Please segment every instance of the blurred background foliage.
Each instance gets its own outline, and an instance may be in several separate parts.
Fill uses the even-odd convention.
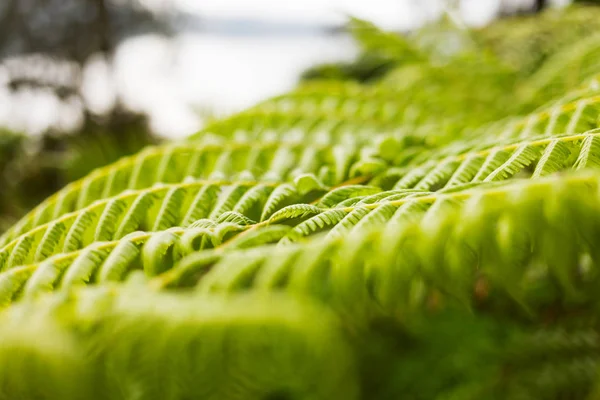
[[[154,2],[154,7],[130,0],[5,0],[0,3],[0,67],[6,72],[7,85],[14,93],[35,91],[52,94],[76,111],[75,125],[50,127],[40,135],[30,136],[18,132],[0,131],[0,232],[40,201],[63,186],[97,168],[159,141],[150,128],[147,115],[127,108],[116,90],[110,105],[100,111],[88,103],[83,93],[82,71],[91,60],[102,60],[110,69],[117,45],[132,36],[148,33],[169,37],[177,20],[177,13],[167,0]],[[545,1],[535,1],[531,7],[505,10],[498,20],[483,28],[467,30],[453,14],[451,1],[446,16],[413,32],[381,32],[368,22],[352,19],[346,27],[362,49],[352,62],[318,65],[304,72],[300,79],[300,86],[316,81],[355,81],[361,84],[397,87],[419,85],[420,90],[406,101],[427,103],[428,114],[453,116],[445,122],[444,129],[451,129],[458,117],[461,126],[477,126],[510,113],[527,113],[543,97],[572,89],[569,82],[580,82],[589,59],[581,58],[581,65],[571,68],[577,79],[560,79],[560,87],[552,86],[552,75],[544,72],[545,64],[559,62],[551,58],[565,49],[577,50],[577,44],[600,28],[599,1],[582,1],[563,9],[551,9]],[[460,102],[444,101],[449,82]],[[534,87],[519,85],[526,80],[534,82]],[[472,106],[465,109],[465,101]]]
[[[113,162],[125,155],[132,154],[147,145],[158,141],[149,128],[148,116],[128,109],[115,92],[110,105],[99,112],[85,100],[83,93],[83,69],[92,60],[101,60],[112,69],[112,59],[119,44],[130,37],[150,32],[166,36],[170,34],[169,22],[170,10],[167,3],[151,9],[138,2],[118,0],[3,0],[0,4],[0,65],[6,73],[7,85],[13,93],[44,93],[55,96],[73,112],[76,123],[68,127],[52,126],[39,135],[31,136],[16,132],[0,131],[0,184],[2,191],[0,198],[0,231],[46,197],[69,182],[85,175],[94,168]]]
[[[600,5],[600,1],[575,1],[573,5],[565,9],[535,6],[537,7],[511,14],[503,14],[501,18],[486,26],[469,32],[469,37],[476,41],[480,49],[487,50],[500,61],[505,63],[521,75],[528,76],[535,72],[549,56],[599,30],[600,24],[600,11],[592,6]],[[406,62],[403,58],[385,51],[390,46],[362,41],[363,51],[356,60],[346,63],[331,63],[318,65],[304,72],[302,76],[303,81],[324,79],[353,80],[360,82],[371,82],[383,77],[390,71]],[[415,39],[425,47],[434,43],[448,47],[449,38],[446,34],[456,35],[457,28],[448,17],[427,25],[414,32],[405,34],[408,38]],[[367,36],[359,32],[365,30],[366,26],[350,24],[350,29],[358,40]],[[391,35],[387,40],[393,40]]]
[[[442,137],[456,137],[460,131],[477,129],[511,115],[525,115],[575,89],[594,75],[600,61],[600,48],[597,44],[600,25],[600,10],[598,2],[576,1],[564,8],[550,7],[549,2],[536,1],[528,8],[515,8],[503,10],[495,21],[481,28],[468,28],[458,17],[458,2],[450,3],[442,18],[413,31],[400,33],[383,32],[367,21],[352,20],[348,28],[362,49],[361,53],[353,62],[321,64],[306,70],[301,77],[301,87],[320,82],[352,81],[358,84],[373,86],[376,90],[391,90],[407,103],[403,113],[403,128],[409,130],[430,129],[434,125]]]

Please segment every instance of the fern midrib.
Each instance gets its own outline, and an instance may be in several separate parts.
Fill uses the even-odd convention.
[[[536,140],[528,142],[520,142],[498,147],[499,146],[492,147],[488,149],[472,153],[467,152],[460,155],[456,157],[456,161],[463,161],[469,156],[473,154],[483,156],[488,155],[492,152],[498,150],[503,150],[508,151],[517,149],[524,144],[527,144],[531,146],[538,147],[545,146],[556,140],[565,143],[572,142],[585,139],[586,136],[600,136],[600,132],[596,133],[584,133],[580,134],[572,135],[565,137],[556,136],[543,139]]]
[[[172,189],[183,188],[201,187],[210,185],[223,186],[235,185],[252,187],[250,186],[262,185],[270,187],[275,187],[281,184],[277,182],[249,181],[227,180],[197,180],[197,181],[169,184],[164,184],[154,187],[124,192],[119,195],[97,201],[84,208],[65,214],[57,219],[38,226],[15,238],[0,249],[0,253],[6,251],[16,244],[23,236],[33,236],[38,233],[47,229],[51,225],[57,223],[66,222],[75,218],[82,213],[92,211],[97,208],[101,208],[114,200],[125,200],[131,198],[136,198],[144,194],[155,194],[161,192],[167,192]]]
[[[524,145],[529,145],[535,147],[542,147],[547,145],[554,141],[559,141],[565,143],[574,142],[582,140],[589,136],[600,136],[600,131],[593,130],[588,132],[565,136],[555,135],[547,136],[542,139],[532,140],[515,140],[513,143],[504,145],[494,145],[492,142],[489,146],[482,150],[469,150],[457,155],[438,155],[432,154],[434,160],[426,160],[428,161],[408,165],[402,169],[408,171],[409,171],[415,168],[436,163],[443,160],[452,161],[463,161],[472,156],[487,156],[496,151],[510,151],[515,150]]]
[[[326,208],[322,208],[322,212],[334,210],[338,210],[349,213],[358,208],[374,209],[384,205],[398,206],[407,203],[421,202],[424,203],[432,203],[442,198],[447,198],[460,200],[469,198],[478,192],[485,193],[485,196],[494,196],[507,193],[514,190],[511,186],[517,186],[527,182],[539,182],[528,179],[524,179],[522,180],[517,180],[507,181],[506,185],[503,190],[499,189],[494,190],[483,187],[474,188],[470,188],[464,191],[453,192],[449,193],[436,193],[419,197],[412,197],[389,201],[384,200],[380,202],[364,204],[339,208],[334,207]],[[270,222],[269,220],[261,222],[262,223]]]

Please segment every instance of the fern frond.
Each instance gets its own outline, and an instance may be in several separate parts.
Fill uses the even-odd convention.
[[[156,185],[148,189],[127,191],[120,195],[110,199],[98,201],[83,209],[67,214],[52,222],[38,226],[9,243],[0,249],[0,253],[8,256],[0,260],[0,269],[42,260],[54,254],[75,251],[95,242],[116,240],[134,231],[161,231],[169,228],[190,226],[192,218],[209,218],[217,223],[230,222],[243,225],[255,224],[254,218],[269,215],[277,211],[291,201],[308,201],[315,193],[311,192],[301,197],[292,185],[256,182],[252,181],[193,181],[188,183],[163,185]],[[243,210],[246,215],[234,210]]]
[[[534,161],[539,159],[541,156],[539,147],[535,146],[536,145],[525,144],[516,149],[512,155],[501,165],[494,169],[485,179],[487,181],[503,180],[514,175],[529,165]]]
[[[322,232],[327,232],[327,237],[342,237],[349,233],[356,233],[387,224],[403,226],[418,221],[433,221],[433,225],[438,225],[438,216],[448,212],[446,208],[455,210],[465,203],[496,197],[505,199],[510,193],[558,184],[563,179],[551,178],[529,181],[499,182],[492,184],[467,185],[463,189],[437,193],[410,191],[406,193],[391,191],[387,197],[381,194],[362,196],[356,204],[342,207],[324,208],[311,205],[294,205],[283,208],[266,221],[257,223],[237,214],[224,214],[222,221],[216,221],[208,228],[175,228],[165,231],[132,234],[120,240],[94,243],[84,250],[61,254],[49,258],[46,269],[58,268],[52,286],[45,285],[50,289],[60,287],[61,275],[74,275],[70,271],[85,265],[83,278],[78,281],[94,282],[109,271],[115,270],[120,271],[116,276],[123,279],[135,268],[145,268],[150,275],[156,275],[153,271],[170,269],[178,258],[195,251],[217,247],[220,253],[226,248],[249,247],[277,241],[284,243],[296,242]],[[167,249],[170,255],[165,259],[162,251],[149,250],[154,248]],[[140,261],[137,257],[138,248],[142,248],[145,255]],[[47,276],[42,272],[35,271],[34,275]],[[102,257],[97,257],[100,248]],[[127,246],[122,242],[131,242]]]
[[[600,71],[600,66],[597,61],[600,54],[600,36],[593,34],[552,55],[548,61],[526,81],[523,91],[526,102],[536,104],[538,98],[547,98],[556,97],[568,92],[580,85],[584,81],[589,79]]]
[[[290,241],[296,241],[303,237],[308,236],[334,226],[341,222],[349,212],[345,209],[337,209],[333,208],[324,211],[295,226],[291,232],[284,238]]]
[[[544,68],[544,63],[558,53],[564,55],[569,53],[568,47],[577,47],[578,42],[594,35],[598,30],[598,13],[596,8],[578,4],[576,3],[564,9],[556,9],[548,8],[543,12],[515,18],[502,18],[477,31],[481,41],[487,46],[501,59],[518,69],[524,77],[528,77],[537,70]]]
[[[225,136],[231,136],[238,131],[248,132],[244,136],[261,141],[265,131],[274,133],[275,137],[279,140],[287,134],[296,130],[303,132],[303,136],[308,136],[308,140],[334,143],[352,138],[367,138],[370,132],[381,132],[392,131],[400,124],[401,118],[400,110],[383,115],[362,113],[358,113],[354,110],[345,109],[336,113],[316,107],[307,110],[303,109],[283,110],[264,106],[256,109],[251,109],[235,115],[225,120],[219,121],[205,128],[205,132],[214,133]],[[365,106],[364,110],[380,110],[373,106]]]
[[[71,184],[41,204],[1,237],[0,243],[4,245],[24,233],[64,215],[84,208],[96,201],[120,195],[128,190],[137,190],[149,188],[158,183],[174,184],[183,182],[186,178],[194,180],[227,180],[290,181],[303,174],[313,174],[324,186],[332,186],[347,180],[350,164],[357,161],[358,150],[352,142],[344,144],[345,153],[325,146],[305,146],[302,142],[290,143],[280,142],[205,144],[193,142],[189,144],[170,145],[148,148],[137,155],[125,158],[114,164],[95,171],[81,180]],[[297,164],[306,158],[306,153],[313,157],[313,163]],[[288,160],[282,166],[277,159],[278,155],[285,154]],[[249,171],[253,176],[243,178],[244,171]],[[190,215],[187,220],[198,219],[196,215]],[[218,160],[235,160],[235,162],[225,161],[220,163]],[[116,176],[125,177],[116,180]],[[340,162],[344,169],[339,169]]]
[[[112,264],[106,264],[105,268],[103,262],[107,259],[111,248],[106,243],[102,243],[92,245],[74,254],[71,258],[66,257],[61,260],[48,259],[46,263],[58,264],[63,266],[64,270],[62,273],[62,285],[67,288],[77,285],[87,284],[92,282],[95,274],[102,265],[102,270],[107,270],[112,269]],[[135,241],[126,237],[122,240],[114,244],[113,248],[119,248],[119,254],[125,249],[125,254],[131,254],[133,247],[126,243],[130,243],[135,246]],[[53,287],[59,287],[58,280],[61,275],[57,275],[57,280],[53,283]],[[138,254],[137,247],[133,253]],[[119,268],[122,263],[118,260]]]
[[[246,296],[233,299],[209,298],[180,294],[162,294],[116,288],[102,291],[79,291],[67,297],[46,298],[42,301],[25,302],[2,316],[0,354],[3,359],[16,358],[10,367],[4,364],[0,371],[3,394],[11,398],[36,398],[93,399],[143,396],[148,399],[171,398],[202,398],[209,397],[229,399],[273,398],[287,396],[325,399],[340,396],[347,399],[358,399],[356,360],[352,349],[335,316],[321,306],[282,295],[264,297]],[[28,384],[23,373],[36,380],[41,387]],[[41,332],[45,333],[37,340],[33,339]]]
[[[559,101],[542,108],[526,116],[490,124],[486,127],[475,131],[471,136],[505,138],[523,138],[541,135],[560,134],[566,134],[571,135],[584,132],[598,128],[598,117],[600,113],[600,97],[597,91],[591,94],[586,92],[583,96],[576,98],[567,98],[563,101]]]
[[[308,217],[319,214],[324,210],[320,207],[309,204],[294,204],[283,208],[278,211],[271,216],[268,221],[270,223],[276,223],[282,221]]]
[[[350,19],[350,30],[353,36],[362,47],[364,51],[369,51],[381,53],[392,59],[406,63],[423,61],[427,56],[417,49],[412,43],[396,33],[386,32],[380,29],[370,22],[363,20],[354,17]]]
[[[545,176],[564,169],[566,161],[568,160],[571,153],[569,146],[559,139],[555,139],[549,143],[544,150],[544,152],[538,161],[532,176],[533,179],[543,176]]]
[[[137,262],[141,254],[141,248],[142,238],[135,240],[138,237],[143,236],[143,233],[135,233],[127,235],[127,240],[120,240],[119,242],[106,258],[103,263],[97,274],[97,279],[99,283],[113,281],[118,282],[122,282],[128,277],[128,273],[132,270],[132,265]],[[70,276],[65,275],[62,280],[61,284],[63,288],[71,288],[77,281]],[[69,272],[71,268],[66,271]],[[101,262],[99,259],[97,262]]]
[[[37,250],[34,256],[34,261],[40,261],[45,259],[52,255],[59,244],[59,240],[63,234],[65,229],[65,225],[61,222],[55,222],[48,226],[48,228],[39,242]]]
[[[445,199],[467,199],[478,185],[468,185],[461,189],[434,194],[417,189],[401,190],[379,193],[382,189],[365,186],[347,186],[334,189],[321,199],[318,206],[304,205],[294,205],[283,207],[284,202],[278,193],[295,196],[292,201],[301,202],[301,198],[291,185],[285,184],[275,188],[270,197],[261,196],[262,205],[257,203],[257,214],[266,215],[280,209],[266,221],[270,224],[292,224],[292,228],[286,235],[284,241],[296,241],[303,237],[311,236],[323,230],[332,230],[332,236],[389,221],[406,221],[412,219],[411,212],[416,212],[413,218],[422,218],[429,206]],[[488,155],[474,178],[478,181],[489,181],[498,177],[505,178],[542,158],[542,149],[553,144],[561,143],[568,147],[570,152],[595,156],[594,149],[586,145],[597,133],[583,135],[563,136],[506,145],[502,148],[493,147],[489,150],[477,150],[472,153],[481,156]],[[234,187],[225,182],[224,188],[230,188],[220,196],[221,200],[215,202],[215,208],[212,212],[216,223],[233,221],[234,225],[223,225],[213,236],[205,238],[214,246],[221,243],[223,238],[244,230],[241,226],[253,227],[256,223],[244,215],[227,211],[243,197],[244,190],[257,187],[255,183],[237,183]],[[2,250],[8,268],[43,260],[30,255],[29,250],[39,240],[43,240],[47,232],[53,232],[51,224],[45,229],[34,230],[32,235],[26,235]],[[163,214],[168,201],[160,199],[162,195],[165,200],[179,186],[167,185],[151,189],[157,199],[153,208]],[[75,240],[83,244],[92,243],[71,234],[67,221],[72,221],[74,227],[80,231],[79,226],[74,224],[78,217],[74,215],[59,222],[68,227],[60,230],[70,244]],[[430,169],[440,176],[438,171],[446,170],[444,179],[449,179],[462,167],[456,162],[451,162],[445,157],[442,166],[452,165],[455,171],[437,168],[432,161]],[[187,200],[182,204],[192,204],[203,184],[198,183],[185,184]],[[131,191],[125,197],[130,205],[141,195]],[[467,162],[474,158],[469,154],[462,154],[455,158]],[[112,211],[97,212],[93,209],[86,209],[86,215],[107,213]],[[146,210],[149,214],[143,220],[150,218],[157,212],[151,208]],[[189,215],[191,211],[180,211],[179,205],[175,208],[180,215]],[[488,160],[497,160],[497,154],[506,154],[495,164]],[[104,225],[100,224],[95,233],[106,231]],[[346,197],[352,198],[352,204],[343,203]],[[223,213],[213,211],[219,210],[226,214],[219,220],[216,216]],[[104,240],[112,240],[120,238],[114,235]],[[260,193],[266,193],[261,190],[269,186],[262,183]],[[62,239],[58,236],[53,243],[59,243]],[[259,201],[253,193],[249,198]],[[548,164],[551,160],[549,155],[544,162]],[[106,204],[116,204],[114,198]],[[435,178],[435,183],[439,184],[441,178]],[[563,159],[563,167],[568,168]],[[490,190],[495,190],[496,186],[491,186]],[[147,190],[141,194],[147,196]],[[118,221],[117,217],[110,220]]]
[[[289,184],[283,184],[274,189],[269,197],[267,198],[260,220],[263,221],[271,217],[277,210],[282,208],[287,205],[291,204],[296,201],[300,199],[300,196],[293,185]]]
[[[335,143],[339,141],[339,136],[350,133],[368,134],[368,130],[384,131],[395,126],[394,122],[401,118],[401,105],[397,90],[392,87],[378,86],[365,86],[349,82],[338,83],[328,82],[320,82],[304,85],[293,91],[284,95],[274,97],[255,106],[225,119],[214,122],[192,138],[201,138],[206,132],[226,136],[243,137],[247,140],[263,140],[266,134],[271,134],[280,140],[298,139],[309,134],[319,143]]]
[[[578,169],[589,167],[596,167],[600,166],[600,156],[598,152],[600,151],[600,143],[599,138],[594,135],[586,135],[583,141],[580,152],[574,166]]]
[[[187,213],[185,213],[181,223],[184,226],[191,226],[196,221],[204,218],[208,216],[213,208],[218,197],[221,189],[218,184],[210,184],[202,187],[197,193],[191,202],[188,209]]]
[[[63,249],[68,252],[80,249],[96,241],[111,241],[122,237],[136,230],[159,231],[176,226],[181,226],[193,216],[218,218],[221,214],[235,207],[242,194],[259,184],[258,182],[210,181],[196,181],[190,183],[163,185],[158,185],[148,189],[127,191],[120,195],[103,201],[98,201],[81,210],[66,214],[54,221],[31,230],[9,243],[0,250],[1,254],[11,254],[0,265],[0,269],[26,263],[30,260],[42,261],[41,257],[59,253]],[[206,194],[215,195],[216,190],[220,192],[211,210],[208,203],[203,203],[200,209],[195,208],[199,199],[207,200]],[[227,191],[232,185],[237,187],[238,199],[232,198]],[[38,242],[44,246],[33,255],[33,251]],[[275,185],[260,184],[270,188]],[[204,208],[208,215],[201,214]],[[149,198],[153,199],[151,204]]]
[[[103,241],[110,240],[114,237],[115,233],[119,228],[115,225],[118,223],[120,216],[126,212],[128,204],[122,198],[114,198],[105,203],[96,226],[93,241]],[[168,199],[168,192],[167,197]]]
[[[403,168],[390,168],[372,180],[371,185],[380,185],[386,188],[431,190],[448,189],[471,183],[508,179],[514,176],[530,176],[536,178],[547,173],[567,170],[571,168],[578,169],[585,164],[586,167],[595,167],[594,161],[582,164],[576,157],[591,157],[591,161],[600,154],[598,149],[590,147],[597,139],[598,131],[594,130],[586,133],[573,135],[552,135],[521,139],[505,140],[481,144],[468,141],[456,144],[454,148],[432,151],[413,161]],[[533,168],[533,175],[529,172]]]
[[[336,265],[341,273],[354,273],[347,269],[354,265],[362,270],[364,293],[356,298],[370,297],[378,304],[387,304],[397,312],[407,312],[414,306],[425,307],[432,293],[447,293],[446,301],[453,303],[457,299],[472,302],[482,301],[474,288],[480,278],[475,268],[484,274],[488,286],[496,289],[494,296],[507,297],[518,307],[525,303],[531,309],[540,310],[542,300],[538,297],[537,290],[541,287],[566,299],[595,302],[593,283],[597,265],[596,259],[585,273],[590,283],[577,283],[575,271],[579,271],[579,258],[588,252],[598,230],[597,219],[591,217],[598,208],[597,195],[598,179],[596,174],[574,175],[567,180],[555,178],[516,184],[510,189],[481,192],[462,205],[438,212],[435,219],[423,219],[419,222],[399,225],[391,224],[386,227],[357,231],[353,235],[279,248],[264,247],[246,250],[245,256],[238,256],[236,252],[225,253],[212,265],[206,279],[214,289],[215,282],[208,275],[233,273],[244,268],[243,258],[255,264],[259,257],[261,265],[266,265],[272,256],[286,259],[286,269],[293,275],[295,270],[303,274],[307,264],[301,255],[306,251],[306,258],[319,253],[320,265]],[[517,250],[514,246],[505,246],[497,232],[493,221],[510,221],[512,231],[523,231],[532,245],[520,249],[527,257],[518,258],[501,256]],[[194,275],[196,257],[203,259],[203,255],[191,255],[163,276],[156,278],[161,284],[189,284],[178,277]],[[583,240],[566,242],[560,251],[579,255],[566,264],[554,263],[551,256],[547,258],[549,247],[557,246],[553,240],[563,240],[575,234]],[[312,284],[322,288],[323,282],[329,287],[324,293],[330,295],[348,280],[341,277],[334,279],[329,275],[322,276],[319,272]],[[408,286],[418,281],[424,286],[417,302]],[[354,263],[348,257],[366,242],[364,250],[356,255],[362,261]],[[517,292],[505,286],[515,278],[522,284]],[[567,227],[556,230],[557,224],[564,224],[564,213],[569,216]],[[539,261],[548,263],[549,268],[543,272],[538,270]],[[478,260],[476,264],[465,263],[465,259]],[[201,277],[197,282],[202,287],[205,278]],[[235,264],[229,260],[230,255],[238,260]],[[282,257],[289,250],[294,256]],[[385,288],[385,285],[399,285],[394,288]],[[260,267],[255,275],[260,276]]]
[[[291,228],[285,225],[270,225],[256,229],[250,229],[238,235],[226,243],[228,250],[233,249],[249,248],[278,242],[285,237]]]
[[[13,268],[0,276],[0,307],[4,308],[12,303],[30,278],[37,267],[29,266],[24,266],[22,267]]]
[[[349,185],[334,189],[328,193],[320,199],[317,205],[323,207],[333,207],[345,200],[359,196],[372,195],[380,192],[382,190],[380,188],[376,187],[360,185]]]

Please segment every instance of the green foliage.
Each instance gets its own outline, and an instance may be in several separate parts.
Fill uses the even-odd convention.
[[[531,74],[541,67],[547,59],[563,49],[567,49],[577,43],[577,41],[587,37],[598,31],[599,23],[598,17],[600,10],[595,7],[587,7],[580,5],[570,7],[566,10],[555,9],[549,8],[538,15],[523,16],[518,18],[508,18],[497,22],[481,29],[478,33],[481,41],[488,45],[503,60],[516,67],[523,74]]]
[[[355,362],[339,325],[331,313],[305,299],[301,302],[276,295],[268,297],[247,296],[235,299],[151,293],[134,289],[109,288],[98,291],[83,291],[38,302],[25,303],[11,309],[3,318],[0,354],[3,360],[15,359],[16,363],[2,363],[0,370],[0,399],[121,399],[144,398],[177,399],[187,398],[234,399],[297,398],[356,398],[358,387]],[[316,384],[323,376],[327,376],[327,383]],[[40,341],[34,337],[43,332],[44,339]],[[255,369],[256,362],[266,369]],[[36,385],[28,384],[35,379]]]
[[[454,32],[462,44],[454,51],[441,54],[430,37],[438,34],[433,27],[404,39],[381,31],[364,21],[351,21],[362,47],[396,65],[373,83],[321,81],[302,84],[297,89],[210,124],[187,141],[154,146],[96,170],[48,198],[0,237],[0,359],[14,362],[0,364],[0,399],[377,399],[597,399],[600,347],[597,311],[600,307],[600,115],[596,36],[548,50],[538,65],[525,58],[520,70],[505,66],[501,52],[480,47],[481,32],[461,32],[445,24],[439,32]],[[581,12],[581,7],[565,11],[565,21]]]
[[[20,218],[41,201],[67,184],[86,175],[94,169],[114,162],[127,155],[134,154],[144,147],[157,141],[148,131],[146,120],[138,115],[127,113],[113,113],[108,121],[99,122],[92,119],[86,121],[83,127],[75,133],[70,134],[51,132],[38,137],[32,137],[0,130],[0,183],[3,195],[0,200],[0,232],[4,232]]]

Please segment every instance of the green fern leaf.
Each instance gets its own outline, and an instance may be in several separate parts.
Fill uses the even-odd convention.
[[[370,208],[358,206],[351,211],[351,212],[347,214],[329,231],[328,235],[332,237],[341,236],[348,232],[355,226],[366,216],[371,212]]]
[[[30,257],[33,241],[32,237],[24,236],[17,241],[12,249],[11,248],[10,254],[3,269],[10,268],[21,265],[25,264]]]
[[[293,229],[285,238],[291,241],[296,241],[303,237],[311,235],[323,229],[340,223],[348,213],[347,211],[338,209],[330,209],[312,217],[294,227]]]
[[[530,165],[534,161],[540,157],[540,152],[537,147],[529,145],[523,145],[516,150],[506,161],[487,176],[483,181],[488,181],[503,180],[514,175],[522,169]]]
[[[256,223],[256,221],[254,221],[242,214],[238,212],[233,211],[229,211],[220,215],[217,220],[217,224],[221,223],[228,222],[244,226],[245,225],[252,225]]]
[[[177,225],[180,219],[180,215],[186,195],[185,188],[179,187],[175,187],[167,193],[155,218],[152,231],[161,231]]]
[[[580,152],[574,166],[576,170],[589,167],[596,167],[600,166],[600,139],[595,135],[587,135],[583,140]]]
[[[32,268],[28,266],[21,267],[17,267],[3,273],[0,277],[0,308],[3,308],[11,304],[19,292],[27,282],[34,272]]]
[[[144,192],[137,197],[131,204],[128,209],[127,212],[120,223],[115,235],[115,239],[119,239],[130,233],[142,228],[146,211],[152,207],[156,199],[154,194],[150,192]],[[77,248],[70,248],[70,250],[74,250]],[[65,251],[69,251],[66,248]],[[71,230],[73,230],[72,226]]]
[[[535,168],[532,178],[537,178],[551,174],[551,173],[559,171],[563,169],[565,164],[571,153],[570,148],[559,139],[555,139],[546,147]]]
[[[55,250],[58,246],[63,233],[65,230],[65,225],[61,222],[56,222],[51,224],[44,234],[38,245],[38,248],[36,252],[34,257],[34,261],[38,261],[43,260],[53,254]]]
[[[343,186],[332,190],[320,199],[318,205],[324,207],[333,207],[343,201],[351,197],[369,195],[377,193],[382,190],[376,187],[357,185],[349,185],[347,186]]]
[[[213,209],[220,190],[218,186],[213,184],[207,184],[199,190],[189,206],[187,213],[183,218],[181,222],[183,226],[189,226],[195,221],[209,216],[211,210]]]
[[[172,265],[180,256],[178,246],[179,238],[172,233],[167,231],[164,231],[150,237],[143,247],[142,254],[146,275],[151,277],[163,272],[167,265]]]
[[[65,271],[62,283],[64,287],[69,288],[75,285],[87,284],[92,282],[94,275],[100,267],[108,255],[106,250],[102,248],[102,244],[97,244],[84,249],[76,254],[69,267]]]
[[[54,290],[56,284],[59,280],[61,275],[64,273],[64,269],[67,265],[56,263],[52,260],[46,260],[37,266],[36,270],[31,276],[24,287],[23,292],[23,297],[33,297],[45,292],[50,292]]]
[[[138,234],[134,233],[129,235],[118,243],[106,258],[99,270],[97,279],[99,283],[111,281],[119,282],[123,282],[130,271],[132,265],[140,256],[141,252],[140,247],[135,241],[135,239],[143,235],[143,233]]]
[[[236,249],[256,247],[280,241],[288,233],[291,228],[289,226],[281,225],[271,225],[255,230],[249,230],[240,234],[228,242],[227,243],[227,248],[230,249],[236,248]]]
[[[268,198],[263,208],[260,220],[263,221],[270,219],[274,212],[284,207],[295,200],[298,199],[299,195],[296,190],[294,186],[289,184],[284,184],[275,188],[271,194]]]
[[[75,219],[65,238],[64,243],[63,252],[71,252],[80,249],[86,242],[84,236],[87,230],[94,222],[96,218],[96,214],[92,211],[84,209]]]
[[[268,223],[275,223],[280,221],[289,220],[300,218],[311,217],[321,213],[324,210],[321,208],[313,205],[307,204],[295,204],[283,208],[276,212],[269,218]]]
[[[126,202],[119,198],[115,198],[107,203],[99,219],[95,232],[94,241],[107,241],[113,239],[117,230],[117,223],[121,214],[128,208]]]

